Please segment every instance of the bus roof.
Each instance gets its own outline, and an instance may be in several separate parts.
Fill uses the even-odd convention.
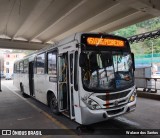
[[[91,32],[78,32],[80,33],[76,33],[59,41],[55,42],[56,43],[49,45],[51,46],[47,46],[30,54],[26,56],[22,59],[15,61],[16,62],[21,62],[19,61],[32,57],[30,58],[34,57],[39,53],[47,51],[53,48],[56,48],[68,43],[72,42],[76,40],[80,43],[80,41],[81,37],[79,37],[83,34],[97,34],[102,35],[115,36],[121,39],[125,39],[127,40],[126,38],[112,34],[101,33]]]

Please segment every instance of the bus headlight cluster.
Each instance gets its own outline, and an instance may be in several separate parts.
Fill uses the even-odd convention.
[[[86,104],[88,108],[92,110],[101,109],[100,105],[96,102],[94,100],[87,98],[89,99],[85,98],[82,98],[82,101]]]
[[[131,102],[135,101],[137,95],[136,90],[137,89],[135,89],[131,96],[129,100],[129,102]]]
[[[88,107],[93,110],[98,109],[100,109],[101,108],[99,104],[91,99],[89,99],[88,102]]]

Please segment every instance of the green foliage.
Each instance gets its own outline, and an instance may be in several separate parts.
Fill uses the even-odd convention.
[[[124,28],[118,31],[113,32],[114,34],[119,35],[125,37],[127,37],[132,36],[136,34],[136,29],[137,29],[136,25],[133,25],[127,28]]]
[[[158,18],[152,18],[154,19],[147,20],[143,22],[137,23],[136,26],[140,28],[145,28],[146,30],[151,31],[154,29],[155,29],[155,30],[160,28],[160,17],[156,17]]]
[[[134,35],[139,34],[146,32],[153,31],[159,29],[160,29],[160,17],[156,17],[158,18],[152,18],[154,19],[147,20],[143,22],[138,23],[134,25],[121,29],[117,31],[113,32],[114,34],[119,35],[125,37],[129,37]],[[151,54],[152,52],[152,42],[153,44],[153,53],[160,53],[160,38],[156,39],[146,40],[144,42],[140,42],[132,44],[131,45],[132,52],[134,52],[136,54]]]

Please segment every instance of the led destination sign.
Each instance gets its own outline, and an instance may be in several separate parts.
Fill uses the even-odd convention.
[[[104,46],[119,47],[124,47],[125,44],[123,40],[120,40],[108,38],[102,38],[88,37],[87,40],[87,44],[94,46]]]

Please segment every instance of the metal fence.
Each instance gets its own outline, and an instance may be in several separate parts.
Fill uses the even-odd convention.
[[[157,90],[160,90],[160,78],[147,78],[135,77],[135,82],[137,90],[138,88],[142,88],[144,92],[152,92],[157,93]]]
[[[152,54],[145,54],[135,55],[135,63],[137,66],[140,65],[151,65],[151,63],[160,63],[160,53],[155,53],[154,55],[153,53],[153,58],[152,58]]]

